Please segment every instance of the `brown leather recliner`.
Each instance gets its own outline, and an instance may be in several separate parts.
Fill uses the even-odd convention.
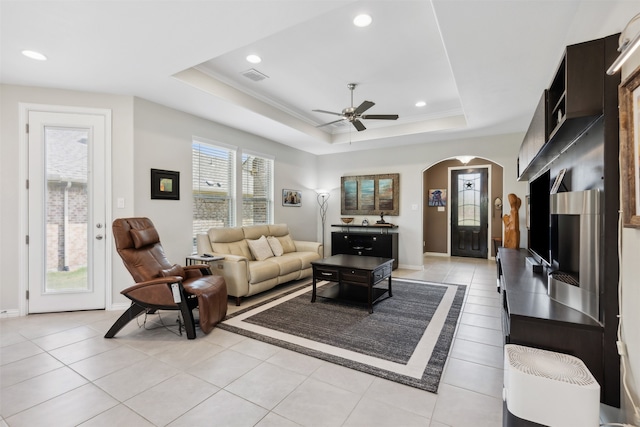
[[[199,321],[202,332],[209,333],[216,324],[226,316],[227,308],[227,289],[223,276],[212,276],[208,265],[181,266],[172,264],[167,260],[156,229],[149,218],[120,218],[113,221],[113,231],[116,248],[126,267],[133,277],[136,284],[120,292],[132,301],[131,306],[118,319],[106,334],[104,338],[111,338],[129,322],[145,311],[151,313],[157,310],[181,310],[187,336],[191,340],[196,337],[195,324],[192,309],[199,307]]]

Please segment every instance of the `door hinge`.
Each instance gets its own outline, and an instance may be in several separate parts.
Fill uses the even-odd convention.
[[[25,242],[28,246],[29,242],[29,235],[26,235],[25,238]]]
[[[27,178],[26,183],[26,188],[28,191],[29,187],[29,181]]]
[[[29,290],[26,290],[26,299],[29,300]]]
[[[28,135],[29,132],[29,125],[27,122],[25,125],[25,130]]]

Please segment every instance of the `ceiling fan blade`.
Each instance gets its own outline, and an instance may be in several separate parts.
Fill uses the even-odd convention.
[[[345,120],[347,119],[344,118],[330,122],[322,124],[316,126],[317,128],[329,125],[340,122]]]
[[[370,101],[366,101],[365,99],[354,111],[354,115],[358,115],[362,113],[370,108],[375,105],[375,103]]]
[[[366,128],[362,123],[360,120],[356,119],[352,121],[352,123],[357,130],[358,131],[362,131],[366,129]]]
[[[361,118],[363,119],[367,119],[386,120],[396,120],[400,117],[396,114],[394,115],[362,115]]]
[[[319,112],[329,114],[340,116],[344,115],[342,113],[338,113],[324,110],[311,110],[314,112]]]

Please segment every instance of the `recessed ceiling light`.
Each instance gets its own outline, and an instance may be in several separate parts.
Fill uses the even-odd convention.
[[[261,58],[257,55],[253,54],[251,54],[246,57],[246,60],[251,63],[256,64],[261,62]]]
[[[359,27],[366,27],[370,25],[372,21],[372,17],[370,15],[366,14],[363,14],[356,16],[353,21],[354,25],[358,26]]]
[[[422,107],[426,106],[426,102],[424,101],[419,101],[415,103],[415,106],[418,107]]]
[[[32,59],[36,60],[43,61],[47,60],[47,57],[43,54],[35,51],[27,50],[23,50],[21,53],[25,56]]]

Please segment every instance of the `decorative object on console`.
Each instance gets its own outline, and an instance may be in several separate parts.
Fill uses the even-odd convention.
[[[384,212],[381,212],[380,215],[380,220],[376,221],[376,224],[387,224],[387,223],[384,219]]]
[[[342,217],[341,220],[344,224],[350,224],[355,219],[352,217]]]
[[[369,225],[369,221],[365,218],[362,222],[362,226],[367,226]]]
[[[150,178],[151,186],[151,199],[179,200],[179,172],[173,171],[155,169],[151,169],[151,174]]]
[[[511,192],[508,196],[508,198],[511,208],[510,214],[506,214],[503,216],[503,220],[505,227],[505,239],[503,245],[506,248],[510,248],[515,249],[519,248],[520,237],[519,224],[519,213],[518,211],[521,205],[521,199]]]
[[[640,148],[635,141],[640,133],[640,122],[637,109],[640,101],[640,67],[637,67],[620,85],[620,157],[621,195],[624,227],[640,228],[640,166],[637,159],[640,155]]]
[[[320,208],[320,212],[322,228],[322,255],[324,259],[324,248],[325,230],[326,216],[328,205],[328,198],[330,197],[330,193],[327,191],[318,189],[316,192],[317,194],[317,201]]]
[[[399,215],[399,174],[382,174],[378,175],[350,176],[341,178],[341,215],[378,215],[383,211],[388,215]]]
[[[283,189],[282,196],[283,197],[282,204],[283,206],[292,207],[301,207],[301,198],[302,194],[299,190]]]

